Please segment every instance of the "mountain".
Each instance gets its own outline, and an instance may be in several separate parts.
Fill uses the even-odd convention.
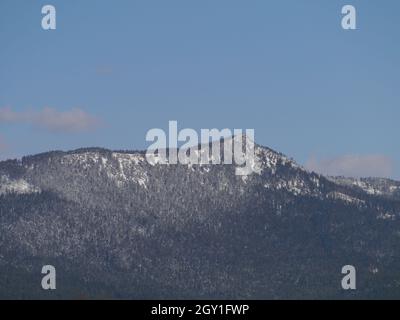
[[[372,195],[377,195],[400,200],[400,182],[389,179],[383,178],[360,178],[338,177],[329,177],[327,178],[338,184],[354,187],[354,188],[358,189],[358,188]]]
[[[260,299],[400,298],[400,211],[399,182],[382,179],[354,179],[339,177],[326,177],[306,170],[284,155],[266,147],[255,145],[255,172],[247,176],[235,175],[235,164],[217,165],[148,164],[143,151],[114,151],[98,148],[88,148],[67,152],[57,151],[0,162],[0,298],[38,298],[42,299],[71,298],[118,298],[141,299],[205,298]],[[41,290],[42,265],[55,265],[57,272],[57,290]],[[357,290],[343,290],[341,285],[343,265],[354,265],[357,271]]]

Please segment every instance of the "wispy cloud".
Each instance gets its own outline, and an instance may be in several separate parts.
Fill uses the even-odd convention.
[[[0,123],[23,123],[55,132],[78,132],[91,130],[97,128],[100,122],[98,118],[91,115],[82,110],[77,108],[66,111],[59,111],[53,108],[46,107],[38,111],[33,110],[19,111],[13,111],[10,107],[0,108]]]
[[[314,156],[309,159],[305,165],[306,169],[326,175],[338,176],[357,177],[391,177],[394,170],[393,160],[391,158],[384,155],[375,154],[371,155],[355,155],[351,154],[330,158],[318,159]]]

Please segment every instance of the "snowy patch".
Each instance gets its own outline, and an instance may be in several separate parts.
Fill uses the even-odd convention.
[[[337,192],[331,192],[327,194],[327,197],[333,199],[337,200],[341,200],[348,203],[358,204],[364,204],[365,202],[365,201],[348,195],[343,193]]]
[[[9,176],[4,176],[4,175],[0,177],[0,194],[15,193],[20,194],[24,194],[35,193],[40,192],[40,189],[28,183],[26,180],[22,179],[17,179],[13,180],[8,177]]]
[[[112,157],[117,163],[117,167],[113,166],[111,162],[108,162],[104,169],[105,169],[108,177],[115,181],[117,186],[121,187],[127,183],[134,182],[142,187],[147,188],[148,178],[147,174],[143,166],[146,161],[144,155],[138,154],[112,153]]]
[[[395,220],[396,216],[394,214],[388,213],[381,213],[377,218],[377,219],[386,220]]]
[[[375,188],[372,186],[371,185],[359,180],[357,180],[353,182],[353,185],[357,186],[364,190],[365,191],[369,194],[374,195],[381,195],[382,193],[383,192],[376,188]]]
[[[126,153],[114,152],[111,154],[111,158],[96,152],[84,152],[86,153],[71,154],[65,155],[60,160],[61,164],[73,167],[78,166],[86,170],[92,169],[106,174],[109,179],[113,180],[118,187],[122,187],[128,183],[135,183],[142,187],[146,188],[146,186],[148,179],[147,175],[143,166],[147,163],[145,159],[144,155],[136,153]]]

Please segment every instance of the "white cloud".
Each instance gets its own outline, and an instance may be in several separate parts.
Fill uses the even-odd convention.
[[[330,158],[318,159],[314,156],[309,159],[305,165],[308,170],[320,173],[325,175],[355,177],[388,177],[392,176],[394,167],[393,160],[386,156],[377,154],[369,155],[355,155],[351,154]]]
[[[56,132],[80,132],[95,129],[99,124],[99,120],[95,117],[78,108],[67,111],[58,111],[53,108],[46,107],[39,111],[29,110],[20,112],[11,110],[11,108],[8,107],[4,108],[0,108],[0,123],[24,123]]]

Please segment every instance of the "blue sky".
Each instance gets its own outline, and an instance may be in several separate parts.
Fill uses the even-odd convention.
[[[256,142],[283,152],[299,162],[325,173],[353,175],[378,175],[400,179],[400,150],[398,140],[400,133],[400,43],[400,2],[396,0],[345,1],[323,0],[237,1],[233,0],[103,1],[50,0],[44,1],[0,0],[0,116],[0,159],[58,149],[66,150],[89,146],[99,146],[114,149],[145,149],[149,144],[144,138],[150,128],[168,128],[168,120],[178,120],[179,128],[255,128]],[[55,5],[57,12],[57,30],[44,32],[41,27],[41,7],[46,4]],[[341,27],[341,7],[350,3],[357,8],[357,30],[344,31]]]

